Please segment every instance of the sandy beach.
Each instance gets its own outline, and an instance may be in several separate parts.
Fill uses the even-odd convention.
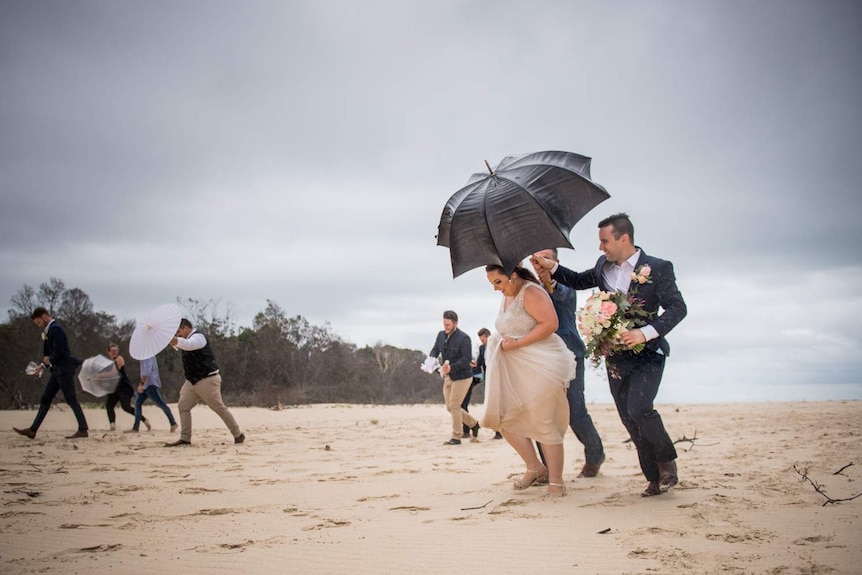
[[[680,484],[666,495],[644,499],[638,494],[645,486],[634,451],[612,405],[593,405],[589,408],[605,443],[607,461],[596,479],[575,479],[584,457],[580,445],[571,433],[566,437],[567,498],[547,499],[542,486],[514,492],[511,481],[523,471],[511,447],[481,429],[479,441],[444,447],[450,420],[441,405],[384,406],[318,405],[278,410],[247,408],[233,410],[249,439],[237,446],[218,418],[205,405],[195,408],[193,446],[169,449],[162,444],[176,437],[158,409],[148,408],[155,429],[137,434],[108,431],[103,410],[85,410],[92,430],[88,439],[64,440],[76,427],[67,406],[52,410],[34,441],[15,434],[11,428],[29,426],[33,411],[0,411],[2,506],[0,513],[0,572],[85,574],[292,573],[327,574],[360,573],[561,573],[606,574],[677,573],[849,574],[862,572],[862,498],[824,506],[825,498],[793,468],[803,470],[835,500],[862,493],[862,402],[835,402],[685,405],[657,406],[679,451]],[[120,411],[117,427],[130,428],[133,418]]]

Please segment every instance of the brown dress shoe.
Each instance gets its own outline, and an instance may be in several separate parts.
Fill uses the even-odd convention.
[[[31,429],[27,428],[23,429],[15,428],[13,426],[13,430],[19,434],[27,437],[31,439],[35,439],[36,433]]]
[[[663,492],[659,484],[659,482],[651,481],[646,489],[641,493],[642,497],[648,497],[661,495]]]
[[[659,480],[660,486],[663,490],[667,490],[678,484],[678,479],[677,466],[674,460],[671,461],[658,463],[659,471]]]
[[[184,439],[180,439],[176,441],[175,442],[165,443],[165,447],[177,447],[182,446],[191,445],[190,441],[182,440]]]
[[[604,456],[595,464],[585,463],[577,477],[580,478],[593,478],[597,476],[601,466],[605,460]]]
[[[89,437],[88,431],[86,430],[78,430],[73,434],[69,436],[66,436],[66,440],[67,439],[86,438]]]

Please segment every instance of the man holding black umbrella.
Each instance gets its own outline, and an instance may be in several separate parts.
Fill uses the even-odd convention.
[[[620,417],[637,449],[641,469],[649,483],[642,496],[659,495],[678,483],[675,448],[653,403],[658,391],[670,347],[664,336],[687,315],[687,307],[677,286],[672,263],[648,255],[634,243],[634,226],[626,213],[619,213],[604,219],[598,223],[601,256],[593,268],[580,273],[567,269],[550,259],[534,255],[535,262],[551,272],[553,280],[577,289],[599,288],[604,291],[627,293],[635,288],[645,311],[651,314],[650,324],[622,333],[620,339],[630,349],[609,354],[605,357],[610,388]],[[646,347],[640,352],[633,351],[641,343]]]

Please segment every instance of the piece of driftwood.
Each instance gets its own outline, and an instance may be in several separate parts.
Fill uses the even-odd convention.
[[[800,470],[794,463],[793,468],[800,477],[802,481],[807,481],[813,487],[816,492],[825,498],[825,500],[822,506],[844,502],[853,500],[862,496],[862,492],[847,498],[833,498],[827,495],[825,487],[815,480],[808,476],[809,467]],[[852,465],[852,463],[843,467],[832,475],[835,475]]]
[[[686,437],[684,433],[683,437],[673,442],[674,445],[687,442],[691,445],[688,449],[684,449],[683,451],[687,452],[692,450],[695,446],[695,442],[698,440],[697,435],[696,429],[692,438]],[[700,443],[697,445],[706,446],[713,446],[718,444],[717,442],[716,443],[704,444]]]
[[[475,510],[482,509],[492,502],[494,500],[490,500],[484,504],[480,506],[475,507],[471,507],[461,508],[462,511],[469,510]]]

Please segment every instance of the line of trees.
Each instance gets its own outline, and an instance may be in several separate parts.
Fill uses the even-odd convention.
[[[268,300],[265,309],[256,314],[252,326],[237,328],[228,315],[217,316],[218,301],[178,300],[189,313],[189,319],[212,343],[223,377],[223,396],[229,405],[266,407],[311,403],[358,403],[387,404],[440,402],[440,376],[426,374],[418,368],[425,356],[423,352],[398,348],[380,343],[360,348],[341,339],[327,326],[314,326],[301,316],[288,317],[275,301]],[[61,279],[53,278],[36,288],[25,284],[12,298],[7,322],[0,324],[0,409],[29,408],[38,404],[42,389],[41,382],[23,372],[29,361],[39,361],[42,356],[42,342],[30,315],[37,306],[45,307],[67,330],[72,352],[83,359],[106,351],[109,342],[117,343],[127,362],[127,371],[133,382],[137,381],[139,364],[128,355],[128,344],[134,329],[134,321],[117,322],[115,315],[95,310],[89,296],[79,288],[67,288]],[[169,348],[157,356],[166,401],[177,401],[184,378],[179,353]],[[78,387],[82,402],[100,402]]]

